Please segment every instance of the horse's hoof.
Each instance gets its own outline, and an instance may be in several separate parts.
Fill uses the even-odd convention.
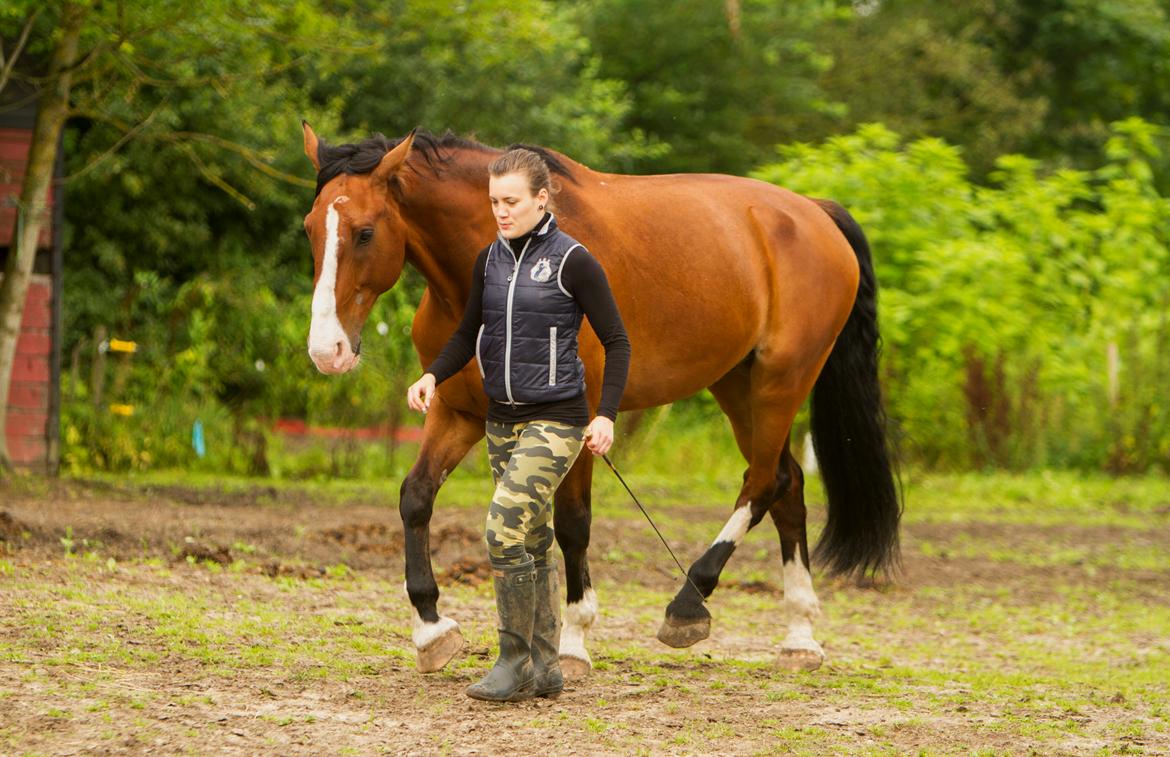
[[[442,669],[463,647],[464,640],[457,626],[444,633],[432,642],[424,647],[417,650],[417,666],[419,671],[423,673],[435,672]]]
[[[566,680],[578,680],[586,677],[592,672],[592,667],[590,662],[576,657],[562,656],[558,659],[563,678]]]
[[[709,637],[711,621],[710,617],[691,619],[678,619],[667,615],[664,620],[657,634],[658,640],[670,647],[679,648],[686,648]]]
[[[820,668],[824,660],[824,654],[813,650],[805,649],[782,649],[778,656],[777,663],[779,667],[793,672],[806,671],[814,671]]]

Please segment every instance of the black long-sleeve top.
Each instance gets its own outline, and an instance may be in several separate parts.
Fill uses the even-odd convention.
[[[601,397],[597,414],[615,420],[627,378],[630,356],[630,343],[603,269],[596,259],[582,247],[565,260],[560,282],[580,305],[605,350],[605,359]],[[437,357],[425,371],[435,376],[437,384],[458,373],[475,354],[475,341],[482,322],[482,303],[487,255],[490,245],[480,252],[474,265],[471,289],[461,323]],[[513,405],[493,400],[489,401],[488,420],[500,423],[515,423],[536,420],[551,420],[579,426],[589,423],[589,410],[584,392],[576,397],[544,403]],[[518,255],[530,233],[509,241],[513,254]]]

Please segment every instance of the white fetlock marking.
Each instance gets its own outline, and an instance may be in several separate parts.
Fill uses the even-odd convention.
[[[749,501],[742,507],[735,510],[711,546],[723,542],[728,542],[738,545],[749,529],[751,520],[751,502]]]
[[[798,547],[795,553],[793,561],[784,563],[784,582],[785,600],[789,610],[795,617],[805,617],[811,621],[820,616],[819,602],[812,586],[811,576],[808,569],[804,564]]]
[[[591,588],[585,591],[581,601],[567,604],[564,616],[559,652],[560,656],[576,658],[591,664],[591,659],[585,647],[585,640],[588,629],[593,625],[597,617],[598,603],[595,591]]]
[[[807,618],[794,618],[790,623],[788,634],[782,644],[782,650],[804,650],[812,652],[822,657],[825,656],[822,648],[812,635],[812,624]]]
[[[789,632],[783,643],[783,649],[798,649],[812,651],[823,656],[823,651],[813,637],[812,622],[820,616],[820,608],[818,599],[813,589],[810,572],[804,564],[798,547],[795,553],[793,561],[784,563],[784,581],[785,601],[790,615]]]
[[[801,466],[806,476],[811,476],[819,473],[819,466],[815,451],[813,440],[811,432],[807,432],[804,439],[802,461]]]
[[[458,628],[457,622],[450,618],[441,616],[438,621],[429,623],[424,621],[415,614],[415,621],[412,636],[412,640],[417,649],[423,649],[449,631]]]
[[[423,649],[452,629],[458,630],[458,623],[449,617],[440,616],[438,621],[428,622],[423,620],[413,605],[411,609],[413,623],[412,640],[417,649]]]

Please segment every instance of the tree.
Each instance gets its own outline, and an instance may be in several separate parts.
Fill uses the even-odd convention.
[[[0,467],[10,467],[6,429],[7,414],[5,410],[10,387],[17,340],[38,240],[47,218],[47,200],[62,130],[68,115],[71,85],[79,54],[79,43],[89,9],[85,4],[66,2],[60,7],[58,31],[37,104],[36,118],[17,211],[18,217],[15,254],[9,254],[0,288]],[[30,28],[40,10],[29,9],[25,28]]]
[[[581,30],[577,13],[547,0],[482,0],[472,3],[451,3],[444,0],[400,0],[390,3],[354,0],[351,4],[371,26],[381,30],[379,54],[354,58],[345,71],[316,80],[321,101],[340,95],[346,98],[342,129],[365,136],[371,132],[404,133],[417,125],[436,131],[449,130],[501,146],[518,142],[541,143],[597,168],[613,168],[662,151],[640,131],[626,126],[635,105],[623,80],[602,71],[603,64]]]
[[[836,110],[817,85],[817,76],[831,61],[811,45],[812,32],[833,10],[828,4],[806,0],[779,3],[772,0],[743,0],[723,3],[712,0],[686,0],[667,4],[650,0],[590,0],[580,5],[579,15],[585,33],[600,62],[600,75],[627,83],[634,104],[623,126],[669,148],[622,164],[622,169],[641,172],[712,171],[743,173],[767,158],[775,144],[805,137],[804,128],[811,116]]]
[[[816,32],[816,45],[834,59],[820,81],[827,93],[847,105],[842,115],[823,119],[815,126],[823,135],[851,130],[858,122],[880,122],[909,137],[940,137],[963,148],[965,157],[978,179],[986,178],[999,154],[1016,151],[1066,165],[1091,166],[1110,137],[1110,123],[1134,116],[1165,125],[1170,122],[1170,8],[1168,0],[938,0],[837,0],[842,14]]]
[[[821,84],[830,95],[846,105],[841,113],[821,120],[815,128],[825,135],[851,130],[860,122],[879,122],[910,138],[937,137],[964,148],[964,156],[977,175],[986,175],[999,155],[1026,148],[1046,115],[1050,103],[1042,91],[1037,91],[1031,71],[1003,66],[1002,51],[988,33],[989,2],[971,3],[964,0],[925,2],[918,0],[885,0],[871,3],[841,2],[845,13],[817,30],[817,45],[833,57],[833,66],[822,75]]]
[[[285,191],[290,184],[307,192],[312,182],[291,172],[273,164],[282,156],[272,149],[298,122],[308,98],[290,98],[286,79],[277,86],[262,86],[315,56],[328,69],[330,56],[341,60],[358,45],[351,21],[322,12],[315,5],[225,0],[203,4],[197,14],[182,0],[162,0],[128,9],[121,4],[58,0],[0,12],[0,39],[26,39],[30,50],[45,54],[51,62],[43,73],[5,57],[0,81],[20,81],[34,89],[39,111],[21,201],[21,236],[0,293],[0,396],[6,396],[35,241],[43,220],[44,197],[63,129],[66,133],[68,180],[73,199],[67,222],[79,232],[71,235],[70,252],[98,260],[117,283],[84,264],[77,267],[71,310],[117,312],[117,297],[160,281],[151,271],[170,271],[180,282],[219,259],[255,252],[256,216],[266,216],[262,225],[290,235],[292,207],[304,200]],[[0,425],[0,461],[7,461],[3,430]]]
[[[1001,70],[1028,71],[1034,93],[1044,96],[1050,104],[1042,121],[1038,122],[1031,143],[1025,146],[1030,154],[1050,157],[1067,155],[1078,164],[1093,160],[1111,136],[1111,122],[1137,116],[1166,126],[1170,121],[1170,3],[1165,0],[998,0],[980,17],[981,32],[996,50]]]

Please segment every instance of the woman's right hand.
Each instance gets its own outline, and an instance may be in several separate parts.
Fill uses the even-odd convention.
[[[436,390],[436,382],[434,374],[426,373],[417,381],[409,387],[407,395],[408,406],[412,409],[423,413],[427,412],[433,396]]]

